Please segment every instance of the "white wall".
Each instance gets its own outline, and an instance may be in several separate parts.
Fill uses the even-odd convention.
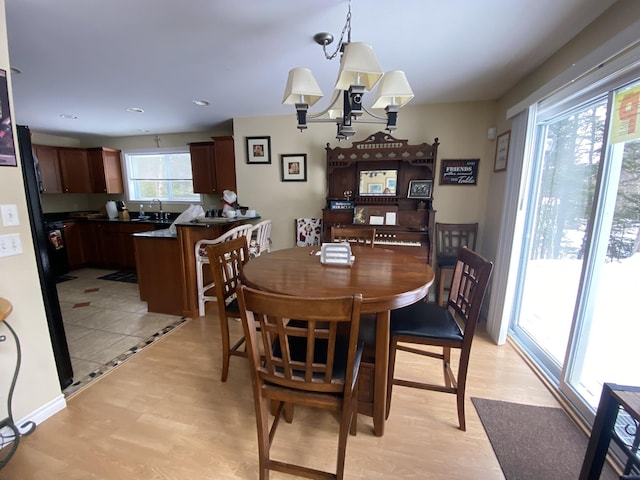
[[[0,295],[12,303],[14,310],[7,320],[14,329],[20,339],[22,350],[22,365],[15,389],[13,405],[14,419],[21,419],[46,405],[56,404],[58,408],[65,405],[59,384],[51,345],[35,259],[34,246],[32,242],[21,168],[2,166],[0,170],[0,204],[17,205],[20,226],[3,227],[0,222],[0,235],[19,233],[24,253],[20,255],[0,258]],[[2,416],[6,415],[5,404],[16,361],[16,351],[13,340],[3,324],[0,328],[0,333],[8,336],[7,340],[0,344],[0,398],[2,405]],[[6,71],[8,76],[10,102],[13,107],[5,15],[4,0],[0,0],[0,68]],[[14,124],[14,139],[16,134]]]
[[[256,209],[262,216],[273,221],[272,239],[274,249],[294,247],[295,232],[294,219],[300,217],[321,217],[326,195],[326,143],[332,147],[341,146],[335,138],[335,124],[310,124],[308,129],[301,134],[296,128],[295,112],[288,116],[234,118],[234,128],[239,201]],[[441,159],[479,158],[481,163],[477,186],[441,186],[434,182],[434,207],[437,211],[436,220],[446,222],[479,222],[482,234],[485,204],[492,172],[495,141],[487,140],[487,129],[495,124],[496,102],[471,102],[467,103],[408,106],[400,111],[397,130],[392,133],[395,138],[408,140],[412,143],[432,143],[437,136],[440,142],[436,172],[438,174]],[[280,154],[307,153],[307,182],[282,182]],[[272,164],[246,164],[246,136],[270,136]],[[384,125],[356,124],[357,134],[350,140],[361,141],[371,134],[384,129]],[[351,144],[343,141],[344,147]]]

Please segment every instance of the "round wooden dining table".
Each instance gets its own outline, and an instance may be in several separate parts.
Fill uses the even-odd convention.
[[[243,269],[243,282],[250,287],[275,293],[304,297],[324,297],[363,294],[361,314],[375,314],[375,365],[371,408],[362,408],[362,399],[359,403],[359,412],[373,417],[374,434],[382,437],[384,430],[389,353],[390,311],[416,302],[427,296],[430,287],[434,280],[434,272],[430,266],[413,256],[387,249],[352,246],[352,254],[356,257],[351,267],[321,264],[319,250],[317,246],[286,249],[262,255],[247,262]]]

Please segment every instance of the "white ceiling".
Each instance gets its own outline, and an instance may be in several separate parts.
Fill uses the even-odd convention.
[[[292,106],[280,105],[289,68],[300,66],[311,68],[326,96],[311,109],[315,111],[326,106],[337,75],[339,58],[327,62],[320,46],[313,41],[313,34],[326,31],[339,38],[348,12],[349,0],[48,0],[5,0],[9,50],[11,67],[23,71],[12,75],[14,121],[42,133],[81,137],[85,135],[123,136],[188,132],[211,130],[235,117],[294,114]],[[383,70],[404,70],[415,94],[412,104],[497,99],[609,7],[616,0],[352,0],[352,40],[371,43]],[[198,107],[191,102],[199,98],[211,102],[209,107]],[[145,113],[127,113],[126,107],[141,107]],[[60,114],[75,115],[77,119],[60,118]]]

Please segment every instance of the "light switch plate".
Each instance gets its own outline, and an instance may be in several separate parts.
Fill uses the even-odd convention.
[[[0,235],[0,257],[5,257],[9,256],[22,254],[23,252],[20,236],[17,232],[16,234]]]
[[[4,227],[13,226],[19,226],[19,220],[18,213],[16,205],[6,204],[2,204],[4,205],[0,205],[0,210],[2,219],[2,223]]]

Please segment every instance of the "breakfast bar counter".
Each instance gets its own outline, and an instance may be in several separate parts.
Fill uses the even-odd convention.
[[[258,216],[253,218],[217,219],[177,224],[175,234],[166,229],[135,233],[133,235],[140,299],[147,302],[149,312],[162,313],[193,318],[198,316],[195,256],[195,244],[201,239],[215,239],[230,229],[244,223],[254,223],[260,220]]]

